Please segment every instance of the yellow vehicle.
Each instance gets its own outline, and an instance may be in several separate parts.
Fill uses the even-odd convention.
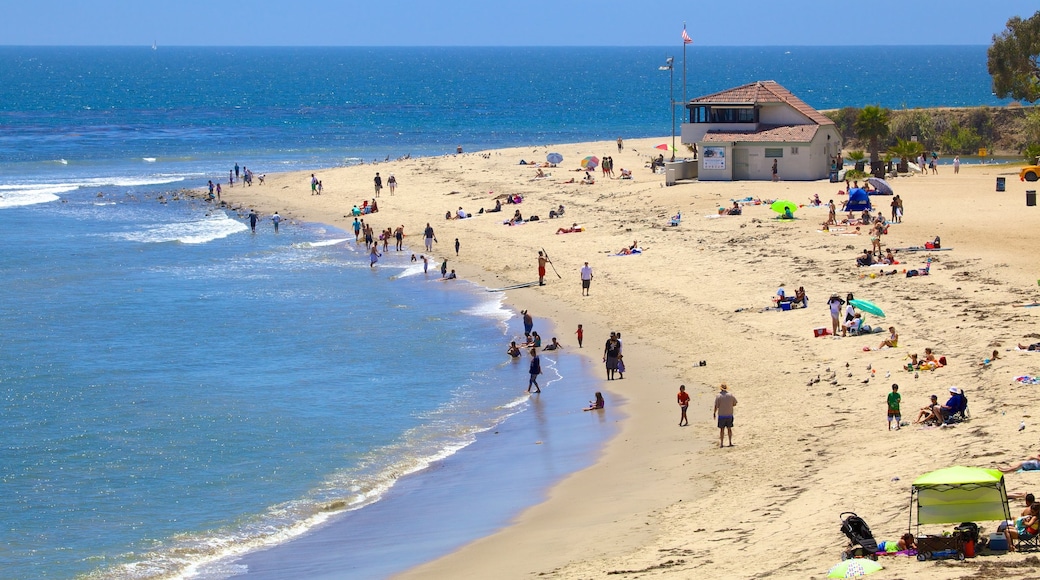
[[[1023,181],[1036,182],[1040,177],[1040,165],[1026,165],[1020,172],[1020,180]]]

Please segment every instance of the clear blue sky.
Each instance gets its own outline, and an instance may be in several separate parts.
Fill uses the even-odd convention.
[[[776,0],[644,2],[637,0],[523,0],[506,2],[497,0],[0,0],[0,45],[150,45],[154,39],[161,45],[232,46],[643,46],[678,45],[683,20],[697,45],[884,45],[989,44],[1011,16],[1031,17],[1040,6],[1037,0],[963,0],[925,1],[869,0],[862,2],[815,0]]]

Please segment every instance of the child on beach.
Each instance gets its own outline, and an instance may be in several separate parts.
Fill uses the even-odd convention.
[[[590,411],[602,409],[605,407],[605,401],[601,393],[602,392],[595,392],[595,401],[590,401],[590,406],[582,410],[586,411]]]
[[[576,331],[577,339],[579,346],[579,348],[582,348],[583,334],[583,329],[582,324],[578,324],[577,330]]]
[[[893,429],[892,424],[894,419],[895,425],[895,431],[900,429],[901,418],[900,407],[901,396],[898,391],[899,387],[898,384],[892,384],[891,391],[887,398],[887,417],[889,430]]]
[[[685,385],[680,385],[677,397],[677,402],[681,410],[681,414],[679,426],[688,426],[687,410],[689,405],[690,397],[685,391]]]
[[[625,370],[625,366],[623,360],[623,355],[619,353],[618,357],[617,367],[617,371],[619,375],[618,379],[624,379],[623,374]]]

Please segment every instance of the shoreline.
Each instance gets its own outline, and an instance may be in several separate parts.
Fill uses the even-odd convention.
[[[516,165],[521,158],[544,158],[547,147],[526,147],[321,171],[327,195],[309,197],[305,174],[269,175],[264,191],[227,189],[225,198],[348,229],[350,205],[371,198],[372,172],[395,172],[401,185],[393,198],[383,189],[376,227],[402,223],[413,237],[430,221],[441,240],[462,239],[458,275],[490,288],[530,280],[536,251],[545,246],[565,282],[507,292],[507,302],[566,329],[581,318],[590,347],[612,330],[623,331],[628,374],[623,384],[611,383],[627,401],[620,433],[609,441],[598,462],[555,485],[547,501],[529,509],[509,526],[450,555],[407,572],[402,577],[431,577],[443,574],[479,576],[490,569],[513,578],[544,572],[560,578],[584,578],[615,570],[641,570],[652,576],[687,573],[709,564],[714,574],[745,576],[785,569],[784,576],[819,577],[835,562],[843,540],[835,532],[838,512],[852,508],[866,518],[880,538],[905,530],[905,483],[921,473],[958,462],[985,466],[1027,450],[1025,441],[1008,446],[998,458],[977,456],[968,445],[939,457],[930,452],[940,431],[904,430],[898,439],[876,428],[875,417],[888,385],[841,377],[837,385],[805,386],[805,380],[846,363],[896,375],[907,350],[937,345],[956,364],[905,384],[904,405],[909,411],[924,394],[955,382],[967,388],[976,420],[961,431],[983,445],[1018,426],[1025,392],[999,399],[990,390],[1040,363],[1023,359],[1014,371],[1007,362],[979,369],[975,360],[1030,333],[1036,315],[1026,309],[998,315],[1010,300],[1035,298],[1032,250],[1037,240],[1020,197],[1025,185],[1012,178],[1006,193],[993,193],[993,177],[1017,175],[1007,165],[962,167],[961,173],[896,179],[894,185],[907,203],[907,219],[891,231],[884,244],[896,247],[916,245],[938,234],[958,252],[939,253],[931,277],[862,279],[851,260],[864,242],[815,232],[826,213],[806,206],[793,224],[773,221],[767,208],[749,206],[744,216],[710,219],[717,207],[747,196],[801,200],[832,197],[837,185],[821,182],[683,183],[671,188],[640,166],[661,139],[627,140],[614,166],[635,168],[633,181],[602,180],[591,186],[561,183],[578,174],[556,167],[550,180],[531,180],[533,167]],[[827,325],[826,294],[850,291],[885,302],[907,345],[896,351],[862,352],[863,339],[813,339],[812,328]],[[487,215],[456,221],[444,221],[443,214],[462,205],[473,213],[500,193],[522,193],[524,215],[543,214],[560,203],[567,206],[565,218],[507,228]],[[725,380],[739,400],[734,449],[712,450],[717,433],[708,413],[716,385]],[[804,553],[768,561],[749,563],[749,555],[765,555],[768,542],[747,540],[785,533],[797,521]],[[785,313],[761,311],[780,282],[808,288],[810,307]],[[615,151],[612,141],[552,146],[568,160]],[[675,429],[674,390],[681,381],[691,395],[691,428]],[[590,298],[582,299],[576,271],[588,259],[596,272]],[[879,469],[857,477],[854,454],[888,458]],[[609,256],[635,238],[648,250],[640,257]],[[575,221],[587,231],[554,237],[553,230]],[[681,227],[666,227],[677,209],[684,213]],[[958,577],[958,572],[929,567],[939,577]],[[894,567],[908,573],[916,563],[897,562]],[[908,265],[924,262],[924,255],[909,255]],[[999,328],[984,320],[1000,316]]]

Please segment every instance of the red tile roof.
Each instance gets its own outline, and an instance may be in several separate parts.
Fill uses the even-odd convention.
[[[745,85],[690,100],[690,104],[697,104],[742,105],[768,103],[785,103],[801,113],[818,125],[833,125],[834,122],[799,99],[785,88],[774,81],[757,81]]]
[[[818,125],[760,125],[759,129],[751,131],[734,131],[710,130],[702,137],[702,142],[783,142],[806,143],[812,141],[818,130]]]

